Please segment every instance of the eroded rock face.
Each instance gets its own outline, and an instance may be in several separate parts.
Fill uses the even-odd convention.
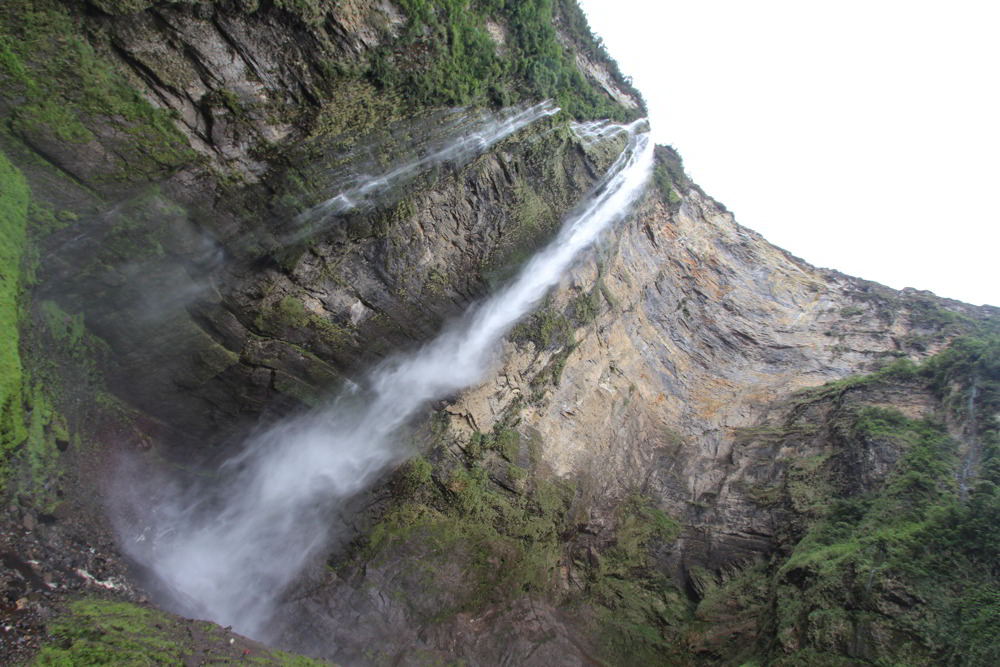
[[[559,309],[582,293],[600,289],[605,303],[595,322],[576,331],[576,346],[567,357],[559,385],[545,387],[544,396],[521,410],[521,424],[541,434],[541,456],[551,474],[568,479],[586,479],[598,489],[597,496],[610,507],[637,488],[651,493],[670,514],[689,521],[689,536],[680,538],[681,554],[693,549],[695,563],[709,560],[714,568],[768,551],[773,545],[773,515],[749,509],[741,484],[749,474],[755,484],[775,483],[783,472],[780,465],[765,466],[762,452],[747,452],[745,432],[776,419],[771,410],[798,390],[866,372],[899,357],[917,361],[938,350],[950,337],[927,319],[926,305],[985,318],[996,311],[909,293],[896,293],[831,271],[819,270],[791,256],[733,221],[733,216],[694,188],[674,210],[651,195],[626,226],[607,239],[595,258],[578,268],[552,300]],[[552,351],[509,349],[493,379],[461,396],[448,411],[467,423],[458,427],[488,431],[514,400],[532,395],[531,379],[548,364]],[[930,398],[902,394],[885,402],[915,417],[930,413],[935,404]],[[898,299],[891,323],[873,298],[872,291]],[[804,442],[799,448],[770,456],[807,456],[811,446]],[[865,464],[866,475],[885,475],[886,465]],[[920,338],[921,349],[908,348],[908,342]]]
[[[899,439],[857,436],[854,419],[866,410],[883,410],[916,421],[942,419],[942,400],[923,382],[910,378],[816,390],[821,385],[872,372],[894,362],[920,362],[943,348],[955,335],[991,321],[998,313],[911,291],[899,292],[804,263],[737,224],[729,213],[695,187],[676,185],[684,194],[671,200],[653,189],[622,228],[614,231],[564,281],[527,326],[562,321],[573,330],[561,344],[515,331],[497,354],[497,368],[486,381],[441,407],[436,418],[446,433],[428,455],[441,496],[415,504],[433,521],[359,556],[335,554],[330,563],[351,565],[334,576],[312,573],[316,594],[289,594],[280,641],[294,646],[316,635],[337,637],[317,652],[337,660],[378,661],[363,648],[380,640],[379,659],[398,660],[414,645],[423,655],[459,656],[475,664],[490,664],[501,654],[513,664],[550,664],[553,660],[532,637],[539,631],[560,647],[559,665],[628,657],[609,653],[608,625],[592,595],[594,575],[622,541],[623,509],[639,493],[680,523],[679,533],[657,547],[656,570],[672,579],[677,598],[664,597],[661,620],[652,623],[666,643],[655,654],[678,664],[727,662],[769,643],[768,586],[806,586],[815,573],[785,573],[768,585],[766,568],[776,569],[837,499],[867,497],[887,485],[907,448]],[[465,493],[450,469],[479,468],[507,498],[531,497],[533,485],[544,479],[569,485],[560,554],[550,561],[549,582],[501,604],[478,600],[472,593],[491,577],[476,568],[478,548],[500,566],[506,547],[442,537],[440,506]],[[892,613],[886,619],[856,631],[845,621],[835,629],[802,621],[782,626],[783,655],[790,656],[824,641],[839,654],[860,660],[894,653]],[[512,430],[519,434],[521,451],[478,454],[480,435],[492,432],[493,446]],[[910,588],[885,581],[874,589],[886,605]],[[873,644],[850,644],[849,633],[874,633]],[[407,494],[397,480],[382,489],[391,497]],[[357,625],[371,630],[360,643],[348,629]],[[519,611],[526,604],[534,611],[527,626]],[[953,436],[967,442],[962,426],[951,425]]]

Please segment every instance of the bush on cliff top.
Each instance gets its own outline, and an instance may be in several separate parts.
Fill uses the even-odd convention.
[[[527,0],[515,3],[502,0],[399,0],[409,22],[397,44],[376,50],[371,58],[369,77],[383,88],[400,88],[407,98],[422,105],[461,104],[486,100],[505,106],[526,99],[553,99],[568,113],[577,118],[613,118],[621,120],[640,115],[643,110],[628,111],[594,85],[580,72],[573,54],[565,49],[557,34],[556,17],[560,16],[577,48],[605,67],[617,85],[641,103],[641,96],[621,74],[617,66],[590,31],[578,6],[565,0]],[[502,51],[497,48],[484,26],[489,17],[506,27],[506,41]]]

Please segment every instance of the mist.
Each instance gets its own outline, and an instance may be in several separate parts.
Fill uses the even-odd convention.
[[[265,639],[269,618],[284,592],[306,565],[328,547],[339,511],[387,471],[411,455],[399,433],[431,401],[443,398],[482,381],[501,338],[555,286],[573,263],[611,224],[623,218],[645,187],[653,165],[653,148],[644,119],[627,126],[608,124],[575,125],[582,142],[616,134],[627,134],[627,144],[595,191],[565,221],[556,239],[532,257],[513,281],[492,296],[476,304],[421,349],[387,358],[322,406],[263,429],[246,442],[239,453],[194,483],[160,478],[143,494],[141,483],[130,502],[132,517],[118,521],[125,550],[151,574],[150,590],[156,591],[163,605],[190,617],[208,618],[254,638]],[[503,115],[487,135],[464,136],[426,157],[422,163],[465,155],[473,148],[479,152],[528,123],[555,112],[548,104]],[[394,168],[374,180],[373,190],[418,168],[411,163]],[[334,213],[339,194],[315,207],[307,218],[314,222]]]

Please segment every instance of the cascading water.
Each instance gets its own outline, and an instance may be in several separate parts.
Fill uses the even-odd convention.
[[[610,123],[603,121],[587,121],[582,123],[575,122],[571,123],[571,128],[575,135],[587,146],[592,145],[603,140],[620,134],[624,134],[628,132],[628,128],[622,125]]]
[[[280,595],[313,557],[329,542],[330,515],[338,505],[367,487],[376,477],[407,454],[396,433],[423,405],[477,383],[485,374],[495,345],[558,281],[583,249],[591,245],[610,224],[623,217],[650,177],[654,151],[647,132],[639,132],[645,120],[626,126],[590,126],[591,131],[627,133],[628,143],[593,196],[568,219],[557,238],[528,262],[517,279],[493,296],[470,308],[466,315],[421,349],[392,358],[371,370],[363,390],[347,391],[325,408],[278,423],[248,442],[242,454],[224,464],[219,476],[200,493],[186,492],[184,502],[160,502],[146,518],[145,530],[126,541],[126,549],[153,572],[177,611],[208,618],[259,638]]]
[[[406,162],[381,175],[356,174],[338,187],[336,195],[304,211],[293,220],[296,230],[287,236],[286,242],[297,242],[315,233],[333,218],[364,206],[372,200],[379,200],[396,185],[412,178],[429,167],[446,162],[463,164],[524,127],[542,118],[556,114],[561,110],[549,100],[536,105],[500,113],[482,112],[475,116],[459,115],[459,120],[449,124],[442,132],[445,140],[426,149],[426,154]]]

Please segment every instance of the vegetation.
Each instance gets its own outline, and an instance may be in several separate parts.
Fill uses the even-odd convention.
[[[243,662],[294,667],[309,667],[329,664],[276,650],[261,650],[259,644],[252,644],[211,623],[184,620],[147,607],[92,598],[83,598],[70,603],[68,611],[49,624],[50,641],[44,645],[34,664],[42,666],[65,667],[80,665],[107,665],[140,666],[159,664],[185,664],[192,660],[200,662]]]
[[[507,2],[501,0],[401,0],[400,4],[408,19],[406,30],[397,44],[377,50],[371,60],[369,78],[382,88],[400,90],[405,97],[422,105],[459,104],[487,101],[504,106],[526,99],[554,99],[568,113],[578,118],[624,118],[631,114],[589,82],[577,67],[573,55],[565,50],[556,35],[555,15],[563,14],[574,41],[590,56],[608,68],[617,84],[637,99],[642,100],[590,32],[578,6],[559,0],[527,0],[523,2]],[[506,27],[506,41],[502,54],[485,29],[487,17]]]
[[[485,436],[476,433],[466,449],[466,462],[431,465],[424,459],[415,459],[400,474],[400,486],[409,495],[384,515],[372,532],[362,555],[374,566],[384,565],[404,552],[409,568],[416,562],[425,570],[418,581],[408,584],[424,591],[442,587],[452,592],[434,612],[439,620],[461,611],[478,611],[488,604],[514,599],[525,594],[547,596],[553,588],[556,569],[563,555],[561,535],[567,528],[567,517],[574,490],[571,485],[533,479],[519,491],[511,490],[526,473],[515,464],[498,469],[482,459],[490,446],[516,459],[513,437],[501,431]],[[457,580],[443,580],[455,566],[468,573]],[[490,479],[502,471],[505,477],[502,487]]]
[[[903,317],[914,330],[909,336],[920,336],[926,341],[931,339],[942,342],[957,335],[986,336],[996,332],[1000,322],[995,315],[973,316],[957,308],[945,306],[941,300],[928,293],[916,292],[897,292],[876,283],[859,280],[860,286],[851,295],[854,300],[870,307],[881,321],[888,325]]]
[[[587,81],[576,66],[573,57],[563,49],[556,36],[554,16],[560,7],[567,7],[573,3],[544,0],[528,0],[524,2],[505,3],[504,16],[508,22],[511,36],[510,56],[514,71],[519,75],[525,88],[536,98],[553,98],[567,112],[577,118],[600,118],[604,117],[626,120],[628,112]],[[571,16],[570,28],[578,32],[571,37],[583,44],[597,44],[577,10]],[[618,83],[624,90],[633,94],[638,101],[641,97],[619,74],[615,65],[610,70],[619,77]],[[605,58],[604,63],[611,63],[610,58]]]
[[[826,517],[813,525],[777,573],[777,617],[779,642],[793,637],[820,650],[834,650],[857,658],[874,657],[876,646],[863,644],[878,636],[906,637],[881,652],[904,662],[934,662],[938,664],[995,664],[1000,657],[1000,639],[995,628],[1000,617],[1000,595],[995,564],[1000,561],[1000,530],[994,521],[1000,507],[995,470],[987,474],[968,503],[960,503],[953,475],[959,452],[941,423],[908,419],[897,412],[872,407],[860,410],[853,425],[854,437],[893,439],[906,451],[883,489],[833,503]],[[891,594],[908,600],[887,613],[883,596]]]
[[[413,460],[395,476],[396,494],[355,557],[373,569],[406,562],[395,596],[419,589],[441,591],[424,611],[438,620],[526,596],[544,597],[588,611],[606,658],[626,664],[656,664],[678,646],[679,627],[697,632],[709,624],[760,617],[757,654],[769,664],[864,662],[983,665],[1000,663],[1000,526],[1000,442],[996,417],[1000,399],[1000,337],[983,334],[991,325],[920,295],[895,298],[874,290],[839,312],[845,319],[872,312],[888,321],[901,311],[922,330],[910,342],[927,347],[943,334],[969,333],[922,366],[901,359],[876,372],[802,392],[794,399],[803,410],[821,404],[837,413],[838,448],[881,446],[899,455],[891,473],[879,487],[857,492],[844,484],[840,449],[792,461],[780,484],[750,494],[754,502],[788,516],[788,534],[771,561],[723,575],[690,568],[700,599],[694,619],[687,616],[689,604],[665,577],[656,551],[677,538],[679,525],[638,492],[623,501],[601,536],[583,535],[579,526],[584,494],[578,485],[547,478],[537,469],[537,439],[517,421],[518,404],[493,429]],[[345,151],[355,138],[400,115],[402,105],[501,104],[553,97],[570,116],[627,118],[633,115],[586,79],[556,33],[558,25],[588,58],[606,67],[621,89],[638,97],[587,27],[581,10],[570,0],[397,0],[409,20],[398,42],[387,41],[360,70],[318,65],[332,104],[320,104],[305,144],[318,153],[332,136]],[[0,78],[8,103],[3,130],[35,146],[78,148],[99,142],[113,166],[95,171],[92,183],[144,183],[170,174],[197,159],[168,112],[154,108],[96,53],[80,26],[79,3],[9,0],[0,9]],[[18,170],[0,153],[0,460],[23,455],[25,474],[18,486],[43,502],[60,450],[74,435],[58,409],[60,369],[21,368],[19,299],[28,225],[41,237],[73,221],[72,214],[30,199],[29,188]],[[39,664],[146,664],[152,661],[182,662],[191,652],[187,623],[148,608],[82,599],[50,626],[55,638],[40,655]],[[510,335],[549,354],[549,364],[533,380],[536,392],[558,382],[575,345],[575,327],[596,320],[604,299],[615,307],[601,274],[595,286],[559,310],[547,302]],[[160,223],[182,213],[156,195],[124,204],[101,240],[107,252],[129,261],[159,257],[169,230]],[[261,333],[286,338],[317,336],[332,349],[353,345],[351,332],[288,296],[272,301],[253,322]],[[97,342],[87,334],[83,317],[47,300],[31,307],[41,340],[93,364]],[[557,223],[553,204],[525,185],[514,194],[516,219],[501,264],[513,261]],[[941,414],[919,420],[877,405],[850,405],[847,394],[888,387],[931,388],[944,408]],[[676,151],[658,146],[654,183],[670,206],[690,184]],[[788,438],[816,435],[815,425],[797,424],[739,432],[737,439],[766,439],[777,447]],[[310,0],[276,0],[271,6],[320,27],[327,10]],[[239,361],[235,354],[212,342],[199,359],[212,374]],[[112,16],[142,11],[149,0],[91,0],[90,5]],[[315,192],[290,178],[282,195],[289,209],[301,208]],[[225,89],[212,98],[238,116],[244,102]],[[448,283],[445,275],[431,268],[427,292],[440,293]],[[349,241],[375,233],[360,219],[345,232]],[[294,394],[295,380],[276,371],[273,386]],[[487,30],[487,19],[505,32],[500,48]],[[570,570],[581,589],[571,595],[563,590]],[[412,203],[401,199],[395,215],[413,215]],[[312,663],[275,652],[274,661]]]
[[[493,605],[507,605],[526,595],[584,612],[605,655],[615,664],[643,664],[643,660],[663,654],[671,630],[686,614],[687,606],[678,590],[661,574],[654,553],[677,538],[680,525],[637,491],[620,503],[613,526],[599,541],[578,532],[577,523],[586,520],[587,490],[578,484],[546,479],[538,472],[538,436],[523,437],[518,430],[521,401],[514,401],[490,433],[474,432],[467,442],[453,443],[446,418],[434,418],[430,428],[433,444],[425,456],[413,459],[395,474],[393,501],[383,512],[356,555],[354,565],[364,571],[387,568],[392,587],[382,593],[401,601],[414,613],[442,621],[461,611],[480,612]],[[564,576],[571,570],[578,584],[568,593]]]
[[[684,170],[683,160],[678,152],[670,146],[656,146],[654,150],[655,162],[653,177],[654,183],[661,194],[671,206],[676,206],[680,201],[680,192],[690,188],[701,189],[689,179]]]
[[[594,564],[577,561],[586,574],[586,598],[597,606],[598,637],[606,658],[610,663],[627,665],[656,664],[673,648],[667,630],[685,618],[688,606],[657,566],[652,557],[655,546],[674,542],[679,534],[680,525],[665,513],[652,505],[648,498],[636,493],[626,500],[619,509],[617,528],[611,542],[598,555]]]
[[[22,371],[19,350],[19,311],[18,300],[20,287],[21,265],[30,193],[22,174],[0,152],[0,487],[5,482],[5,463],[11,449],[23,441],[27,434],[22,404]]]
[[[655,166],[653,174],[653,180],[656,187],[660,194],[669,204],[674,205],[680,203],[681,197],[675,188],[669,170],[663,166]]]
[[[95,139],[95,130],[115,146],[115,166],[99,170],[92,176],[96,180],[142,182],[173,171],[194,160],[195,154],[173,123],[171,114],[153,107],[97,54],[81,33],[67,6],[55,0],[9,0],[0,9],[0,80],[13,104],[9,111],[11,130],[37,144],[47,145],[52,141],[82,144]]]
[[[845,318],[853,317],[862,314],[864,311],[864,309],[852,306],[847,306],[840,309],[840,315]]]
[[[321,343],[335,350],[351,345],[353,339],[349,329],[337,324],[317,313],[307,311],[302,301],[294,296],[287,295],[260,312],[255,321],[255,326],[264,333],[278,337],[287,337],[294,332],[298,331],[300,335],[316,336]]]
[[[991,665],[1000,661],[1000,524],[1000,442],[996,418],[1000,405],[1000,336],[957,338],[951,346],[920,366],[901,360],[875,374],[844,380],[806,393],[812,400],[839,406],[846,392],[904,385],[929,387],[940,397],[945,412],[916,420],[895,410],[854,401],[834,410],[846,447],[881,448],[899,452],[898,461],[884,482],[869,490],[845,494],[844,489],[855,488],[838,468],[843,452],[801,460],[790,466],[782,486],[756,495],[757,501],[770,507],[783,502],[805,529],[788,533],[793,541],[778,551],[768,569],[768,587],[774,600],[773,617],[761,624],[758,649],[775,665],[836,664],[846,660],[890,664],[938,664]],[[738,576],[733,586],[749,586],[759,592],[761,572],[757,569]],[[763,611],[759,593],[736,605],[737,609]],[[964,446],[951,437],[948,422],[960,424],[965,434]],[[796,423],[786,437],[798,437]]]

